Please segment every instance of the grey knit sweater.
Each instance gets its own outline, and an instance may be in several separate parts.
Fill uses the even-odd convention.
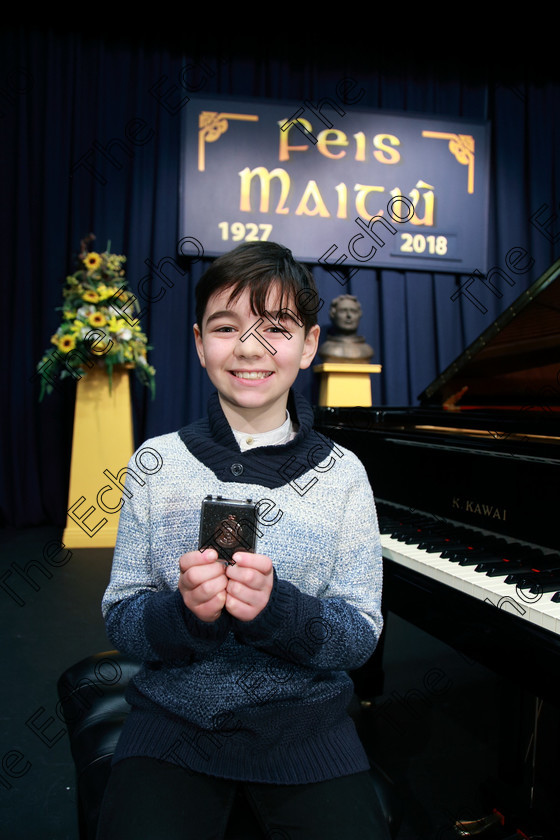
[[[212,775],[241,780],[290,784],[319,781],[368,769],[367,758],[346,710],[352,694],[352,683],[346,671],[362,665],[374,651],[381,631],[381,550],[373,496],[364,468],[355,455],[317,434],[312,428],[313,411],[305,400],[292,392],[289,407],[300,429],[292,442],[241,453],[216,397],[210,400],[208,418],[182,430],[148,440],[129,463],[111,579],[102,604],[108,635],[118,649],[144,662],[126,695],[132,706],[114,760],[141,755],[164,759]],[[209,494],[260,502],[258,552],[268,555],[274,562],[274,582],[269,604],[252,622],[240,622],[224,610],[218,622],[204,623],[185,607],[177,587],[179,555],[197,547],[201,500]]]

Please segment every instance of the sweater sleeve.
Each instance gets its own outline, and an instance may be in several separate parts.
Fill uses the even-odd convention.
[[[152,561],[151,516],[153,507],[149,497],[153,491],[149,479],[140,486],[131,479],[136,469],[131,458],[129,462],[110,581],[102,601],[102,610],[109,639],[122,652],[142,661],[164,661],[184,664],[211,654],[221,645],[230,629],[230,617],[224,612],[218,621],[211,623],[202,622],[185,605],[177,586],[171,586],[159,575],[155,575]],[[177,584],[179,575],[179,568],[177,555]]]
[[[352,670],[366,662],[375,650],[383,625],[381,612],[382,560],[379,530],[373,495],[365,469],[353,455],[352,479],[344,489],[336,487],[341,499],[340,518],[333,548],[325,546],[325,550],[333,551],[335,558],[331,575],[320,597],[305,593],[289,581],[275,577],[269,604],[252,622],[241,622],[232,618],[233,631],[246,643],[286,660],[319,669],[334,670]]]

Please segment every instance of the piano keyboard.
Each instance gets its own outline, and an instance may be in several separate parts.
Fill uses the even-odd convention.
[[[515,615],[524,620],[560,636],[560,555],[548,548],[514,540],[505,536],[441,518],[394,503],[378,499],[377,506],[384,558]]]

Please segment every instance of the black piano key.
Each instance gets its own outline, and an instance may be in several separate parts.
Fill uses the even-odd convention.
[[[500,539],[480,537],[469,541],[466,549],[454,553],[456,556],[449,557],[456,562],[460,562],[464,559],[467,564],[471,563],[474,556],[496,560],[508,555],[508,546],[507,542]]]
[[[515,581],[517,586],[522,589],[529,589],[533,586],[537,585],[541,579],[544,580],[546,573],[533,571],[532,573],[522,575],[519,579],[514,575],[510,576],[517,579]]]
[[[498,576],[502,574],[510,575],[523,573],[528,574],[542,571],[559,569],[555,561],[549,563],[541,558],[523,557],[512,559],[505,557],[498,559],[493,563],[484,564],[484,569],[489,576]],[[534,564],[536,558],[539,564],[538,569]]]
[[[450,535],[448,533],[442,536],[427,534],[418,535],[417,544],[418,548],[423,549],[432,553],[436,551],[441,554],[454,551],[458,552],[462,551],[467,552],[471,543],[457,535]]]
[[[470,553],[480,552],[482,550],[470,544],[456,544],[452,543],[449,547],[443,550],[441,553],[442,558],[456,561],[461,557]]]
[[[509,584],[515,584],[520,589],[530,589],[534,586],[538,586],[541,575],[540,573],[518,573],[520,574],[511,573],[505,578],[505,582]]]
[[[528,590],[533,594],[537,594],[540,592],[552,592],[557,589],[560,590],[560,570],[552,570],[546,571],[540,573],[533,584]]]
[[[431,539],[422,539],[418,544],[418,548],[425,550],[429,553],[440,553],[448,546],[452,544],[450,539],[446,537],[446,539],[439,541]]]
[[[548,572],[560,574],[560,558],[556,558],[539,564],[539,568],[531,567],[525,577],[527,580],[531,580],[537,582],[542,575]]]
[[[493,552],[485,552],[482,551],[478,552],[473,552],[468,554],[464,554],[458,561],[460,566],[475,565],[482,565],[496,562],[496,554]]]
[[[418,546],[422,542],[426,541],[427,539],[426,535],[419,533],[401,533],[396,536],[393,533],[391,536],[396,539],[405,544]]]
[[[521,546],[518,550],[518,548],[504,552],[503,556],[511,562],[519,562],[538,566],[542,563],[545,556],[544,553],[537,550]]]
[[[489,553],[480,549],[463,552],[451,552],[449,556],[443,558],[459,564],[460,565],[473,565],[479,562],[495,560],[496,555],[493,553]]]
[[[502,569],[504,574],[507,574],[510,569],[531,572],[532,570],[556,568],[556,564],[547,561],[543,552],[530,550],[530,548],[526,551],[508,551],[506,555],[495,555],[493,560],[484,559],[480,563],[485,565],[485,569],[477,569],[477,571],[483,571],[492,576],[496,576],[500,574]]]
[[[487,558],[478,563],[475,567],[475,571],[482,574],[486,574],[490,570],[498,567],[498,562],[495,557]],[[470,565],[465,563],[459,565]],[[506,574],[507,570],[502,573]],[[503,568],[500,565],[499,568]]]
[[[447,552],[451,554],[456,554],[461,556],[475,553],[479,554],[488,550],[483,544],[470,541],[466,543],[459,543],[455,546],[451,545]]]
[[[380,532],[382,535],[386,535],[390,536],[394,530],[394,526],[395,525],[391,524],[384,525],[380,523],[379,528],[380,528]]]
[[[538,567],[532,567],[527,573],[519,575],[515,573],[515,569],[512,569],[511,573],[506,579],[507,583],[515,583],[521,588],[529,588],[532,586],[538,586],[541,581],[546,582],[554,582],[560,573],[560,555],[553,554],[549,555],[544,554],[544,559],[540,562]]]
[[[457,551],[466,550],[470,543],[470,536],[465,534],[456,532],[452,529],[446,529],[442,532],[422,529],[416,536],[418,547],[432,552],[438,550],[440,553],[454,549]]]
[[[555,581],[551,581],[547,583],[543,584],[540,581],[537,585],[530,587],[529,592],[532,594],[537,594],[553,592],[560,590],[560,574]]]
[[[384,533],[390,533],[391,537],[408,545],[413,545],[429,553],[437,553],[444,559],[466,566],[474,566],[476,571],[491,577],[501,577],[509,583],[525,588],[540,587],[539,591],[560,592],[560,555],[545,554],[542,550],[518,543],[512,543],[498,535],[480,534],[462,525],[443,522],[428,515],[419,515],[414,511],[409,513],[401,512],[396,516],[392,511],[385,517],[380,515],[380,530]],[[542,579],[543,572],[551,573],[558,570],[558,577]]]
[[[497,577],[506,575],[514,577],[518,574],[520,575],[528,573],[531,571],[531,567],[527,565],[523,565],[517,566],[510,563],[496,563],[485,567],[487,575],[491,577]]]

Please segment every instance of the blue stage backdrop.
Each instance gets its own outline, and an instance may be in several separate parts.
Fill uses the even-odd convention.
[[[251,231],[248,224],[267,224],[251,197],[251,213],[228,207],[229,189],[216,189],[213,222],[198,223],[205,191],[188,194],[193,175],[183,169],[182,124],[192,124],[198,138],[198,100],[217,100],[221,112],[235,111],[240,101],[251,115],[268,104],[275,119],[308,119],[317,144],[292,124],[285,143],[303,147],[275,165],[300,167],[298,192],[286,204],[290,214],[277,213],[270,236],[307,258],[325,302],[345,291],[358,296],[364,309],[360,328],[384,373],[375,379],[373,398],[377,404],[414,405],[425,387],[558,257],[560,248],[559,85],[516,62],[503,77],[501,61],[484,70],[468,55],[444,68],[412,61],[354,54],[353,49],[289,51],[284,42],[257,53],[221,50],[209,35],[207,45],[196,29],[168,47],[164,38],[107,37],[78,28],[62,30],[4,29],[1,38],[0,98],[3,261],[1,349],[4,362],[0,506],[3,525],[65,524],[75,384],[72,380],[40,404],[36,366],[58,325],[62,287],[85,233],[96,234],[95,248],[127,255],[127,278],[143,309],[142,325],[153,347],[149,359],[157,370],[157,398],[133,384],[135,443],[176,429],[202,415],[210,389],[193,346],[194,286],[219,246],[232,245]],[[396,187],[409,197],[418,189],[417,218],[427,218],[430,187],[434,187],[434,225],[409,226],[411,252],[403,251],[404,238],[394,235],[370,260],[351,263],[348,242],[363,257],[369,240],[358,240],[356,200],[372,215]],[[471,167],[449,151],[449,137],[427,136],[417,140],[433,157],[433,166],[404,171],[412,159],[396,114],[427,131],[475,138],[474,193],[469,193]],[[267,146],[261,159],[234,138],[254,132],[254,124],[238,121],[225,136],[203,145],[208,174],[222,153],[236,150],[235,201],[241,200],[239,171],[273,166]],[[309,109],[330,98],[345,115],[325,106],[321,111],[334,125],[324,127]],[[437,253],[439,235],[462,261],[455,269]],[[298,386],[311,400],[317,395],[313,372],[307,371]],[[466,241],[465,201],[481,201]],[[384,187],[379,204],[356,188],[355,184]],[[332,218],[311,215],[321,198]],[[359,175],[362,150],[369,158],[369,176]],[[456,179],[457,208],[453,206],[447,178]],[[187,236],[201,244],[196,253],[183,250]],[[322,330],[329,329],[328,305],[319,312]],[[486,168],[488,173],[488,218],[483,221]],[[275,228],[285,214],[296,226]],[[347,176],[334,178],[338,165],[350,168]],[[395,164],[382,164],[374,152],[387,160],[401,156]],[[299,226],[317,238],[299,237]],[[113,473],[125,464],[106,465]],[[332,244],[338,249],[321,260]],[[325,177],[315,166],[324,161]]]

